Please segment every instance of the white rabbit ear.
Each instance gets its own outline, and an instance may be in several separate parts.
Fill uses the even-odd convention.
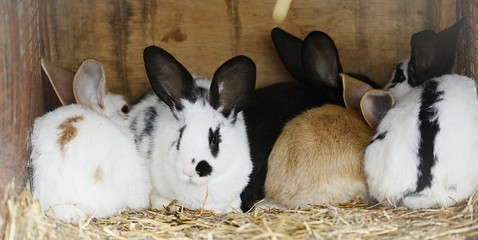
[[[240,112],[251,98],[255,88],[256,74],[256,67],[254,62],[250,58],[243,56],[237,56],[227,61],[217,69],[213,77],[209,94],[209,101],[212,107],[216,109],[221,106],[223,107],[223,112],[224,116],[228,117],[231,111]]]
[[[343,96],[345,104],[346,107],[349,108],[360,111],[360,106],[361,100],[365,93],[374,88],[368,84],[351,77],[347,75],[342,73],[340,75],[342,79],[343,87]]]
[[[97,111],[101,111],[104,107],[104,101],[103,99],[106,94],[106,85],[105,74],[104,69],[101,63],[93,59],[85,60],[79,68],[74,78],[73,84],[74,86],[74,94],[78,104],[85,106]]]
[[[160,47],[154,46],[150,46],[145,49],[143,55],[146,71],[153,90],[157,96],[171,108],[174,107],[179,110],[183,108],[180,100],[185,99],[191,102],[197,101],[198,88],[192,76],[186,68],[180,63],[169,53]]]
[[[62,105],[67,105],[72,104],[77,102],[74,96],[73,89],[73,80],[75,72],[69,69],[54,65],[54,64],[42,58],[41,61],[41,65],[51,84]]]
[[[394,105],[394,100],[393,96],[390,92],[383,90],[373,89],[366,92],[362,98],[360,104],[360,108],[365,119],[368,124],[371,128],[376,129],[383,118],[387,113]]]

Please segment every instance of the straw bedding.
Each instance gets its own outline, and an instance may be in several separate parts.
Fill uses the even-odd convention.
[[[247,213],[232,213],[219,216],[208,211],[193,211],[182,208],[173,203],[161,210],[126,211],[106,219],[90,219],[77,225],[69,224],[47,217],[42,213],[38,201],[32,199],[30,191],[26,189],[14,197],[12,191],[7,191],[0,204],[0,234],[5,239],[162,239],[166,238],[183,239],[372,239],[376,238],[385,239],[473,239],[478,238],[478,222],[477,217],[478,195],[471,197],[468,202],[449,208],[414,211],[399,207],[366,204],[359,199],[347,204],[332,206],[312,206],[306,209],[281,211],[277,210],[258,210]]]

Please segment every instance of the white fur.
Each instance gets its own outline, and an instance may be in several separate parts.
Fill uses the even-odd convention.
[[[440,128],[435,140],[435,155],[437,160],[432,170],[433,179],[430,187],[425,189],[419,193],[415,193],[418,176],[418,147],[419,143],[418,116],[422,87],[408,87],[408,91],[404,90],[408,84],[404,82],[391,89],[396,96],[396,105],[388,113],[382,121],[378,128],[377,134],[387,132],[386,137],[369,145],[365,153],[365,168],[370,194],[379,201],[389,200],[394,204],[402,204],[410,208],[427,208],[435,206],[450,206],[469,197],[477,187],[478,178],[478,104],[474,80],[463,76],[455,75],[446,75],[433,79],[439,82],[438,91],[444,91],[443,99],[435,104],[438,111],[437,117]]]
[[[32,138],[33,196],[39,199],[42,208],[48,215],[56,217],[62,220],[76,222],[81,219],[93,216],[100,217],[108,217],[122,210],[148,207],[149,201],[150,181],[145,162],[136,150],[132,135],[127,129],[126,121],[121,114],[113,114],[112,111],[99,113],[80,105],[74,104],[63,106],[36,119],[33,127]],[[60,126],[68,119],[80,115],[83,119],[70,124],[77,132],[65,145],[63,152],[60,148],[59,138],[64,133]],[[108,98],[109,93],[105,98],[105,109],[120,109],[122,105],[111,105],[110,100],[118,104],[118,100],[115,96]],[[109,119],[104,115],[110,115]],[[123,99],[120,103],[124,103]]]
[[[178,119],[174,117],[169,107],[158,99],[156,95],[150,94],[133,108],[130,113],[130,125],[135,133],[139,150],[143,156],[149,157],[149,167],[152,179],[153,189],[150,198],[153,208],[161,209],[173,200],[177,200],[185,207],[196,209],[201,209],[204,203],[204,208],[218,213],[235,211],[240,211],[240,194],[248,182],[252,167],[245,125],[242,112],[237,115],[237,120],[233,123],[231,117],[226,118],[220,113],[221,108],[214,110],[205,99],[200,99],[193,104],[185,100],[181,100],[184,107],[182,111],[176,112]],[[208,142],[209,128],[216,129],[219,125],[222,137],[217,158],[212,157]],[[157,112],[157,117],[154,123],[155,128],[150,138],[144,137],[144,118],[146,110],[153,106]],[[195,170],[196,165],[200,160],[205,160],[212,166],[213,170],[210,176],[200,177]],[[199,77],[195,77],[198,86],[209,89],[210,81]],[[184,126],[186,126],[181,139],[179,152],[176,147],[180,129]],[[192,159],[197,160],[193,164]]]

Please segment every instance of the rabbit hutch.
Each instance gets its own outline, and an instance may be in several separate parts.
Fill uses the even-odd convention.
[[[133,102],[150,88],[143,62],[143,49],[150,45],[160,46],[169,52],[193,73],[211,78],[217,68],[225,61],[236,55],[249,56],[257,66],[256,89],[278,82],[295,81],[279,60],[270,37],[273,27],[279,27],[302,39],[311,31],[318,30],[328,33],[337,46],[344,70],[365,74],[382,86],[388,82],[396,64],[410,55],[410,35],[427,28],[438,32],[465,17],[465,23],[459,35],[454,71],[478,80],[478,0],[413,0],[393,1],[359,0],[292,0],[284,20],[279,21],[271,16],[277,0],[253,1],[227,0],[178,1],[174,0],[92,0],[71,1],[51,0],[0,0],[0,48],[2,55],[0,59],[0,125],[0,237],[7,239],[107,238],[112,239],[149,238],[202,238],[272,239],[285,238],[388,238],[478,238],[478,219],[476,198],[453,208],[413,211],[398,207],[372,206],[361,202],[332,206],[319,206],[298,210],[258,210],[245,213],[218,215],[205,211],[176,210],[166,209],[158,211],[126,212],[107,219],[92,219],[78,225],[67,224],[44,216],[28,192],[30,175],[29,157],[31,152],[30,135],[35,118],[61,105],[41,66],[40,59],[44,58],[57,65],[76,70],[85,59],[94,58],[104,65],[109,91],[125,95]]]

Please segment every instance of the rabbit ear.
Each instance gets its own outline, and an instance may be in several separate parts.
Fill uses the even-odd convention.
[[[71,104],[76,103],[73,91],[73,80],[75,72],[69,69],[54,65],[54,64],[42,58],[41,61],[41,65],[51,84],[62,105],[67,105]]]
[[[365,119],[368,124],[371,128],[376,129],[383,118],[387,113],[394,105],[394,99],[391,93],[384,90],[373,89],[366,92],[362,98],[360,104],[360,108]]]
[[[454,25],[438,33],[438,34],[430,30],[425,30],[417,33],[412,36],[411,43],[412,51],[409,66],[411,66],[410,71],[410,83],[414,86],[419,85],[428,79],[445,74],[450,73],[454,64],[457,40],[459,31],[464,23],[464,18]]]
[[[192,76],[184,66],[180,63],[169,53],[160,47],[154,46],[150,46],[145,49],[143,54],[146,71],[153,90],[157,96],[171,108],[175,107],[176,109],[181,110],[183,107],[180,101],[182,98],[192,102],[196,101],[199,89],[196,84]]]
[[[104,97],[106,94],[106,85],[105,74],[103,66],[101,63],[93,59],[85,60],[79,68],[74,78],[73,83],[73,89],[76,100],[78,104],[86,106],[97,111],[101,111],[104,106]]]
[[[438,36],[436,33],[430,30],[426,30],[413,34],[411,41],[411,46],[412,50],[409,65],[412,67],[409,69],[410,77],[410,83],[414,86],[419,85],[428,79],[441,74],[444,72],[443,57],[442,45]]]
[[[254,62],[250,58],[243,56],[237,56],[227,61],[217,69],[213,77],[209,94],[209,99],[211,106],[216,109],[221,106],[223,107],[223,113],[225,117],[228,117],[232,110],[236,113],[241,111],[246,103],[251,99],[254,91],[256,78],[256,67]]]
[[[345,74],[340,74],[341,78],[342,78],[343,88],[343,94],[345,105],[348,109],[349,108],[360,111],[361,110],[360,106],[361,100],[365,93],[373,88],[369,85],[363,82],[349,76]]]
[[[271,32],[271,36],[274,46],[279,57],[282,63],[290,74],[299,82],[308,84],[307,78],[302,62],[302,45],[303,41],[278,27],[274,27]]]
[[[462,18],[462,19],[453,25],[439,32],[438,35],[441,41],[443,46],[442,48],[444,52],[444,67],[445,71],[450,72],[454,64],[455,58],[456,48],[458,37],[459,32],[465,22],[465,18]]]
[[[302,49],[302,61],[309,80],[317,89],[325,90],[324,92],[334,99],[342,99],[342,95],[343,91],[339,74],[343,71],[340,64],[338,52],[332,39],[326,33],[318,31],[313,31],[307,35],[304,41]]]

